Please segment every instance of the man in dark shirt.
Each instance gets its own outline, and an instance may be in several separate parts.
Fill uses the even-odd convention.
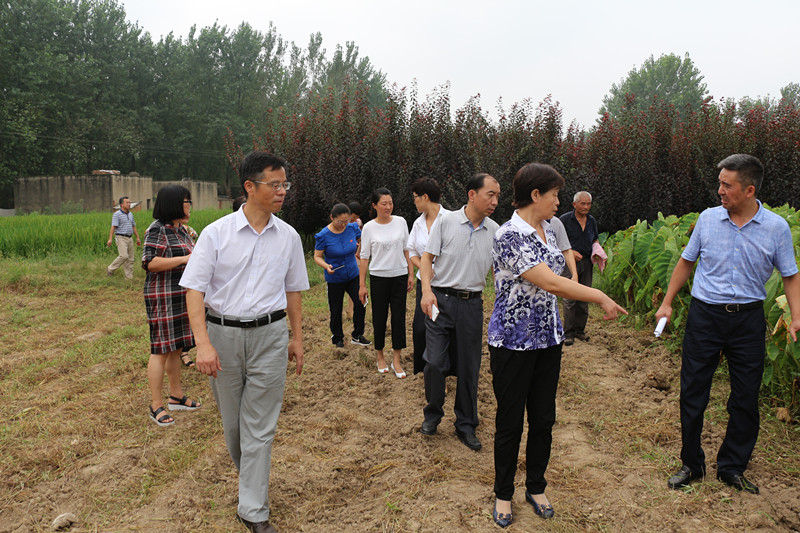
[[[580,284],[591,287],[593,266],[591,261],[592,247],[598,240],[599,235],[596,220],[589,213],[592,203],[592,195],[585,191],[579,191],[574,195],[573,202],[574,211],[563,214],[560,218],[566,230],[571,245],[577,268],[577,280]],[[573,344],[575,338],[588,342],[589,337],[585,334],[585,328],[588,318],[588,303],[564,298],[564,313],[563,322],[565,337],[564,344],[568,346]]]

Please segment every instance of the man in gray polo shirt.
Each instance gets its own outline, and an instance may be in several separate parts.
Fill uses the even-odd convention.
[[[130,211],[131,203],[129,197],[121,197],[119,200],[120,209],[113,215],[109,238],[106,246],[111,247],[112,239],[116,240],[118,251],[118,256],[107,268],[107,275],[112,276],[114,271],[122,265],[125,279],[133,279],[134,247],[132,235],[136,235],[136,245],[141,245],[140,237],[137,231],[135,219]]]
[[[494,235],[499,225],[489,218],[497,205],[500,191],[499,183],[490,175],[482,173],[472,177],[467,185],[468,203],[460,209],[446,214],[432,227],[420,268],[422,292],[421,307],[426,316],[426,341],[424,379],[427,404],[423,411],[424,421],[419,431],[426,435],[434,435],[444,413],[445,377],[448,373],[456,373],[457,383],[454,411],[456,416],[455,427],[457,436],[469,449],[478,450],[483,446],[475,433],[478,424],[477,407],[477,392],[483,337],[483,312],[482,293],[487,273],[492,264],[491,253]],[[452,338],[457,338],[455,372],[452,372],[448,348]],[[434,258],[436,263],[435,276],[433,270]]]

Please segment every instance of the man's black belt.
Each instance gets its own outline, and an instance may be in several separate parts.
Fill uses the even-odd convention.
[[[206,313],[206,317],[207,321],[216,324],[225,326],[241,328],[253,328],[263,326],[282,319],[286,316],[286,310],[280,310],[249,320],[226,319]]]
[[[763,308],[764,302],[762,301],[758,301],[746,303],[711,304],[697,300],[708,306],[725,311],[729,313],[734,313],[742,311],[750,310],[758,308]]]
[[[126,237],[130,237],[133,235],[131,234],[120,234],[118,233],[114,235],[119,236]]]
[[[472,291],[458,290],[449,288],[435,287],[431,288],[450,296],[461,299],[469,299],[479,297],[481,297],[483,291],[470,292]]]

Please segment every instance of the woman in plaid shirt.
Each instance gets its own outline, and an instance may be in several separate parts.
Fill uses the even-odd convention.
[[[167,185],[158,192],[153,212],[154,221],[146,231],[142,265],[147,272],[144,288],[144,296],[150,330],[151,352],[147,372],[153,400],[149,409],[150,418],[159,426],[174,424],[174,419],[165,412],[161,395],[165,369],[168,377],[170,397],[167,405],[170,410],[197,410],[201,405],[183,394],[180,382],[180,356],[183,348],[194,346],[194,338],[190,328],[185,298],[185,290],[179,284],[180,278],[191,255],[194,243],[184,224],[188,221],[192,204],[190,191],[179,185]]]

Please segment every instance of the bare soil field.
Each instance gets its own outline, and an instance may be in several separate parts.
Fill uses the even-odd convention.
[[[174,426],[161,429],[147,419],[147,330],[139,283],[103,279],[100,262],[82,274],[99,279],[94,285],[53,284],[24,274],[1,286],[0,332],[0,532],[49,531],[52,520],[67,511],[77,518],[70,531],[214,532],[245,531],[236,521],[237,475],[225,447],[219,417],[206,378],[191,370],[183,370],[185,392],[205,405],[195,413],[176,412]],[[762,409],[762,433],[747,475],[761,487],[761,496],[741,494],[716,481],[713,460],[725,430],[726,376],[718,377],[707,417],[704,444],[709,461],[710,477],[685,491],[668,490],[665,479],[679,464],[679,359],[649,333],[592,316],[588,329],[591,339],[565,348],[547,491],[557,516],[546,523],[524,501],[524,454],[521,458],[514,501],[515,521],[508,531],[594,531],[755,532],[800,531],[800,434],[797,427],[776,421],[769,404]],[[331,346],[324,284],[304,294],[306,367],[300,378],[288,366],[285,399],[274,448],[270,492],[272,521],[279,531],[328,532],[500,532],[492,521],[494,401],[486,347],[479,391],[481,452],[469,451],[454,435],[451,395],[437,436],[426,437],[418,432],[425,398],[421,373],[402,380],[376,373],[373,349],[348,345],[342,350]],[[413,294],[408,298],[410,328]],[[487,322],[492,301],[485,301]],[[408,348],[406,370],[412,369]]]

